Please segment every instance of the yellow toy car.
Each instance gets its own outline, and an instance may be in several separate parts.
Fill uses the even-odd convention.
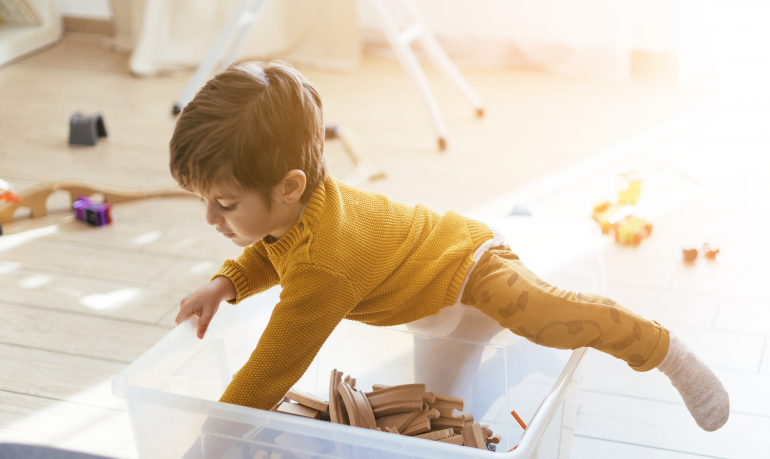
[[[620,222],[630,216],[633,210],[633,206],[624,203],[610,204],[606,201],[605,201],[594,206],[593,219],[599,223],[601,230],[603,234],[608,234],[611,230],[616,228]]]
[[[619,203],[623,203],[628,204],[635,205],[640,197],[641,193],[641,180],[634,180],[629,183],[627,190],[617,191]]]
[[[617,242],[629,245],[638,245],[642,238],[648,236],[652,230],[652,225],[644,219],[638,218],[631,215],[633,211],[633,206],[626,203],[609,204],[609,202],[605,201],[596,205],[592,217],[599,224],[603,234],[607,234],[614,233]]]
[[[617,242],[628,245],[637,245],[641,242],[642,238],[650,235],[652,230],[652,225],[644,219],[634,217],[630,217],[617,226],[615,233],[615,237]]]

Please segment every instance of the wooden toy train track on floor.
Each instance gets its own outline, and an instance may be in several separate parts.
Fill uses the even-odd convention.
[[[70,198],[73,203],[81,196],[90,197],[97,193],[104,195],[104,201],[113,204],[154,197],[195,197],[194,194],[181,189],[140,189],[116,187],[99,185],[90,182],[77,180],[63,180],[54,182],[47,182],[36,185],[25,190],[20,193],[18,202],[9,202],[0,206],[0,224],[13,221],[15,211],[19,208],[28,207],[33,218],[47,215],[47,200],[52,193],[59,191],[66,191],[70,193]]]

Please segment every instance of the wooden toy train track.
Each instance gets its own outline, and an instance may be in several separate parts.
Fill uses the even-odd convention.
[[[36,185],[25,190],[20,193],[18,202],[9,202],[0,206],[0,224],[13,221],[15,211],[19,208],[28,207],[33,218],[48,215],[46,201],[52,193],[59,191],[66,191],[70,193],[70,198],[73,203],[81,196],[90,197],[97,193],[103,195],[105,201],[113,204],[154,197],[196,197],[193,193],[180,189],[140,189],[116,187],[99,185],[90,182],[77,180],[63,180],[54,182],[47,182]]]
[[[489,426],[475,422],[473,413],[454,413],[465,409],[465,399],[427,391],[425,384],[408,384],[393,386],[374,384],[370,393],[356,388],[356,379],[333,368],[330,375],[329,400],[292,388],[286,395],[271,411],[400,435],[486,450],[495,451],[501,440],[501,435],[495,435]],[[523,422],[519,421],[525,429]]]

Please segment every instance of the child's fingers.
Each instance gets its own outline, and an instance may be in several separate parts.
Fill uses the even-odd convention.
[[[216,308],[204,308],[200,316],[198,323],[198,328],[197,335],[199,339],[203,339],[208,328],[209,324],[213,317],[216,310]]]
[[[179,324],[194,314],[193,311],[189,308],[181,307],[180,311],[175,319],[175,321],[177,325]]]

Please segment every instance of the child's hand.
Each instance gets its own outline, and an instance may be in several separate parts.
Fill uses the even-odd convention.
[[[220,276],[181,300],[180,311],[175,320],[178,325],[180,323],[193,315],[197,315],[199,318],[197,329],[197,336],[200,340],[204,337],[210,322],[216,313],[221,302],[235,298],[237,293],[235,287],[229,279]]]

